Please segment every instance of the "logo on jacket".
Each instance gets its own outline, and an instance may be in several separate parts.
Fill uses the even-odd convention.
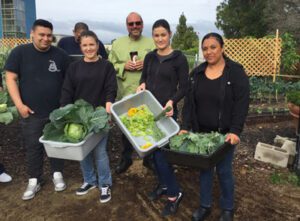
[[[60,72],[60,69],[57,68],[55,61],[51,60],[49,60],[50,64],[48,68],[49,71],[52,72]]]

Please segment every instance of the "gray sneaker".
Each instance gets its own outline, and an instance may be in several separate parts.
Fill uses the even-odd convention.
[[[53,179],[54,187],[55,191],[59,192],[65,190],[66,188],[66,183],[64,181],[63,176],[61,172],[54,172],[53,175]]]
[[[40,183],[37,182],[37,178],[31,178],[30,177],[29,182],[25,191],[22,197],[23,200],[28,200],[34,198],[36,193],[40,190],[41,186],[40,187]]]

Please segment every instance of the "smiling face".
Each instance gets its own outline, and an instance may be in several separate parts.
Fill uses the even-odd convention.
[[[135,40],[139,39],[140,35],[141,36],[143,29],[143,23],[142,19],[139,14],[134,13],[130,13],[132,14],[129,14],[126,21],[127,25],[127,29],[130,37]]]
[[[80,44],[81,50],[84,56],[84,60],[89,62],[90,61],[96,61],[98,58],[98,54],[97,54],[99,46],[99,45],[95,38],[94,38],[90,36],[82,36],[80,42]]]
[[[167,49],[170,45],[171,33],[163,27],[159,26],[161,27],[154,28],[152,34],[153,39],[157,49],[159,50],[163,50]]]
[[[217,64],[222,58],[223,60],[223,54],[224,50],[221,46],[219,42],[217,41],[215,37],[210,37],[206,39],[205,39],[203,43],[202,48],[203,55],[206,61],[210,64]]]
[[[33,43],[36,49],[40,51],[47,51],[50,47],[53,40],[52,30],[49,28],[41,26],[37,26],[31,31],[31,35]]]

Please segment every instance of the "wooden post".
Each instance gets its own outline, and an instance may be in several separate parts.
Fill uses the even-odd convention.
[[[278,51],[279,33],[278,28],[276,31],[275,45],[274,60],[274,67],[273,82],[277,81],[276,80],[276,78],[277,68],[280,68],[278,67],[277,66],[277,61]]]

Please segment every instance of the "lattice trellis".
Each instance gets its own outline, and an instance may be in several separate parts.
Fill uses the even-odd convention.
[[[240,39],[225,39],[225,53],[229,58],[242,64],[248,76],[273,76],[274,81],[277,74],[279,74],[280,65],[281,47],[281,38],[275,37],[277,38],[273,38],[247,39],[248,38]]]
[[[4,46],[13,48],[14,47],[18,45],[23,44],[31,43],[31,40],[29,39],[13,38],[2,38],[4,39],[0,39],[0,45],[1,47]]]

